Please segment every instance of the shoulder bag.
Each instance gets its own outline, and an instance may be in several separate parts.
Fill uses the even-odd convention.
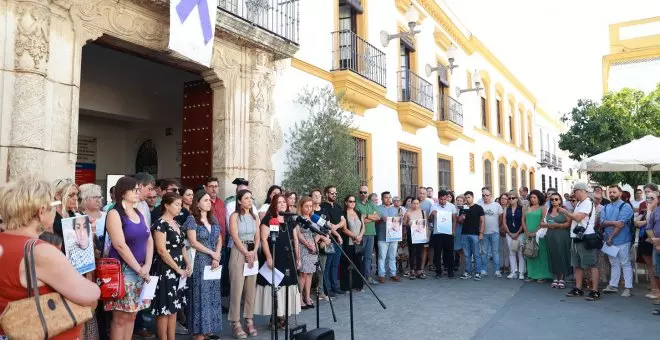
[[[594,228],[594,233],[590,234],[584,234],[582,240],[584,243],[584,245],[587,250],[600,249],[603,247],[604,243],[602,235]],[[592,207],[587,219],[587,224],[584,229],[587,230],[590,222],[590,218],[594,210],[593,201],[592,202]]]
[[[535,237],[528,237],[525,241],[524,245],[523,246],[523,255],[528,258],[536,258],[538,255],[538,245]]]
[[[96,281],[99,286],[101,292],[100,297],[101,300],[111,300],[123,298],[126,294],[124,280],[124,276],[122,272],[121,261],[118,259],[107,257],[96,259],[96,267],[95,271]],[[104,244],[107,237],[107,218],[108,214],[106,214],[106,223],[104,231],[103,242]]]
[[[64,298],[60,293],[54,292],[40,296],[34,260],[34,247],[37,240],[31,239],[26,242],[24,248],[24,263],[26,274],[28,297],[17,301],[10,302],[0,317],[0,325],[9,339],[47,339],[58,335],[76,326],[84,323],[92,318],[92,308],[80,306]]]

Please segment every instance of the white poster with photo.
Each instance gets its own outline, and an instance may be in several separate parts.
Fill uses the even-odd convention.
[[[423,219],[410,220],[411,236],[411,244],[417,244],[426,243],[428,242],[427,227],[426,221],[427,220]]]
[[[401,217],[386,217],[386,242],[395,242],[402,241],[402,232]]]
[[[80,274],[85,274],[95,269],[95,262],[93,236],[93,232],[91,229],[91,224],[87,215],[81,215],[79,216],[62,219],[62,227],[66,256],[69,261]]]
[[[435,223],[435,234],[445,234],[452,235],[452,213],[448,211],[438,210],[436,214]]]

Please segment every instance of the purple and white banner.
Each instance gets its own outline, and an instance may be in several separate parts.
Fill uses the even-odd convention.
[[[213,48],[213,41],[217,11],[217,0],[172,0],[170,3],[170,26],[169,49],[175,51],[192,60],[205,66],[210,67]]]

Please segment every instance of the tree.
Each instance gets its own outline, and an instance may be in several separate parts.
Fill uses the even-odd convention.
[[[578,161],[609,150],[649,134],[660,135],[660,83],[655,90],[647,94],[639,90],[625,89],[618,92],[611,92],[604,95],[601,103],[596,103],[590,100],[580,100],[570,113],[563,114],[562,120],[570,125],[570,130],[560,135],[559,145],[561,149],[569,151],[571,159]],[[592,179],[603,185],[608,185],[618,183],[626,183],[633,186],[646,183],[648,173],[642,172],[594,172],[589,174]],[[658,182],[658,176],[654,176],[654,182]],[[657,152],[657,150],[649,150],[649,152]]]
[[[283,186],[290,190],[294,190],[301,195],[307,195],[311,189],[328,185],[334,185],[342,196],[350,193],[354,193],[359,189],[360,181],[357,171],[355,141],[351,135],[352,125],[352,115],[343,109],[341,99],[333,93],[330,87],[324,88],[304,88],[296,101],[308,112],[308,119],[296,123],[287,135],[290,145],[286,155],[286,163],[288,168],[284,176]]]

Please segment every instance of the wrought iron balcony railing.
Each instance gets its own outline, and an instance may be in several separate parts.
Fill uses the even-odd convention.
[[[231,15],[238,17],[283,39],[297,45],[299,41],[299,0],[218,0],[218,4],[217,8]]]
[[[398,102],[413,102],[433,112],[433,85],[425,80],[421,77],[410,70],[406,69],[397,72],[398,86]]]
[[[563,158],[559,157],[557,159],[557,168],[558,170],[562,170],[563,168],[562,159]]]
[[[385,87],[386,85],[386,55],[381,51],[361,38],[355,33],[349,30],[332,32],[332,71],[345,70],[350,70],[379,85]]]
[[[438,97],[438,115],[437,119],[441,121],[450,121],[460,126],[463,126],[463,111],[462,104],[453,98],[446,95],[440,94]]]
[[[551,164],[553,168],[556,168],[557,166],[557,156],[555,155],[551,155]]]
[[[540,159],[538,163],[542,166],[546,166],[550,167],[551,165],[551,160],[550,153],[547,151],[541,150],[541,154]]]

